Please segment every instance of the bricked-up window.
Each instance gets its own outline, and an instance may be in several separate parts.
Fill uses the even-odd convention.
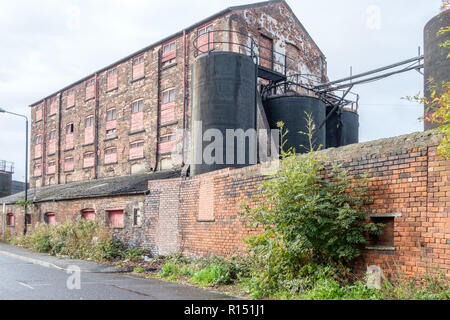
[[[90,168],[94,166],[95,162],[95,153],[93,152],[88,152],[84,154],[83,159],[83,168]]]
[[[87,221],[95,221],[95,210],[89,209],[87,209],[82,211],[82,218]]]
[[[137,57],[132,60],[132,78],[133,80],[137,80],[143,78],[144,76],[144,55],[140,55],[142,56]]]
[[[114,109],[111,109],[107,110],[106,123],[106,132],[107,136],[115,136],[116,130],[116,109],[112,108]]]
[[[176,61],[176,41],[173,41],[173,42],[163,45],[162,54],[162,66],[165,67],[169,66],[175,63]]]
[[[70,123],[66,125],[65,136],[65,149],[68,150],[73,149],[74,145],[73,142],[74,124],[72,123]]]
[[[51,226],[57,225],[56,224],[56,215],[53,213],[48,213],[44,215],[44,219],[45,223],[46,223]]]
[[[71,171],[75,170],[74,169],[74,158],[72,157],[67,157],[69,158],[65,158],[64,163],[64,169],[66,172]]]
[[[143,124],[144,115],[143,110],[143,100],[139,100],[132,103],[131,108],[132,113],[131,124],[131,132],[135,132],[143,130],[144,127]]]
[[[54,161],[50,161],[49,163],[48,161],[47,168],[47,174],[55,174],[56,170],[56,162]]]
[[[42,120],[43,112],[43,106],[42,104],[37,106],[36,105],[35,118],[36,123],[37,121],[41,121]]]
[[[266,36],[261,34],[259,44],[260,42],[260,46],[259,50],[260,54],[259,61],[260,59],[260,65],[264,67],[269,69],[273,69],[273,40],[270,38]]]
[[[15,218],[13,213],[8,213],[6,219],[7,226],[15,226]]]
[[[49,102],[48,112],[50,116],[56,114],[57,112],[57,96],[50,98],[48,102]]]
[[[201,179],[199,194],[199,206],[198,221],[215,221],[214,210],[214,202],[215,198],[214,189],[214,179],[210,177]]]
[[[144,141],[142,140],[140,141],[136,141],[130,144],[130,152],[129,159],[132,160],[136,159],[140,159],[144,158]]]
[[[94,116],[89,116],[85,119],[85,123],[84,144],[92,144],[94,141]]]
[[[162,96],[161,111],[160,120],[160,124],[162,125],[174,122],[176,118],[175,117],[175,90],[174,88],[163,91]]]
[[[172,153],[175,149],[176,143],[175,134],[171,134],[167,135],[161,136],[159,141],[158,148],[158,152],[159,154],[163,154]]]
[[[56,130],[52,130],[49,135],[49,141],[48,154],[51,155],[56,153]]]
[[[113,147],[105,150],[105,158],[104,160],[105,164],[110,164],[117,163],[117,148]]]
[[[212,32],[213,30],[213,25],[209,25],[198,29],[198,34],[197,47],[200,53],[201,52],[206,52],[213,49],[213,38],[214,32]]]
[[[286,62],[287,72],[290,74],[294,74],[299,72],[299,65],[300,51],[298,47],[293,44],[289,43],[286,43],[286,53],[287,57],[286,58]]]
[[[42,166],[39,162],[38,164],[35,164],[33,170],[33,175],[36,177],[38,177],[42,175]]]
[[[66,108],[70,108],[74,106],[75,104],[75,90],[74,88],[67,90],[67,104]]]
[[[124,211],[122,210],[110,210],[112,211],[108,211],[109,222],[109,226],[113,228],[123,228],[124,226]]]
[[[112,90],[117,88],[118,86],[118,68],[114,68],[108,71],[107,72],[107,90]]]
[[[141,214],[141,210],[137,208],[134,209],[133,220],[133,225],[136,226],[141,226],[142,220]]]
[[[40,158],[42,155],[42,148],[43,136],[41,135],[39,135],[35,137],[34,157],[35,158]]]
[[[95,78],[93,78],[91,79],[86,81],[85,85],[86,87],[86,95],[85,99],[87,100],[91,99],[95,97]]]

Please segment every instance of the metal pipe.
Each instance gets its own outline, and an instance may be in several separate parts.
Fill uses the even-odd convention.
[[[5,222],[6,224],[6,204],[4,203],[2,203],[3,210],[2,221],[2,237],[4,242],[6,239],[5,230],[6,232]]]
[[[45,186],[46,158],[45,150],[46,140],[46,128],[47,108],[47,98],[44,102],[43,121],[43,127],[42,144],[41,153],[42,151],[41,160],[42,158],[41,181],[41,187]]]
[[[185,141],[186,119],[186,112],[187,90],[187,62],[186,58],[187,52],[187,37],[185,29],[183,32],[183,44],[184,48],[183,57],[183,119],[182,148],[182,162],[181,166],[184,167],[185,163]]]
[[[376,73],[406,64],[412,62],[424,59],[424,55],[421,55],[421,56],[413,58],[397,63],[393,64],[370,71],[352,76],[337,80],[323,84],[320,85],[315,88],[321,88],[332,85],[338,83],[351,80]]]
[[[25,202],[24,207],[24,235],[26,235],[27,231],[27,223],[26,219],[27,215],[27,211],[28,203],[27,204],[28,198],[28,119],[29,118],[25,117],[26,121],[26,148],[25,167],[25,191],[24,198]],[[42,174],[44,173],[43,171]]]
[[[95,91],[94,112],[94,148],[95,152],[94,157],[94,179],[97,179],[98,174],[97,170],[98,156],[99,149],[98,151],[98,141],[97,137],[98,133],[98,119],[97,115],[99,102],[98,99],[98,75],[96,72],[95,77]]]

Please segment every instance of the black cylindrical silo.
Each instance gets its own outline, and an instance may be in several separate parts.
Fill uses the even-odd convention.
[[[239,142],[237,138],[227,140],[227,130],[241,130],[240,133],[246,133],[250,129],[256,129],[256,64],[247,56],[231,52],[212,52],[197,57],[193,64],[192,121],[192,136],[193,154],[192,175],[197,175],[229,167],[242,167],[252,164],[256,164],[256,142],[246,138],[246,148],[238,150]],[[211,153],[212,144],[224,146],[221,150],[216,149]],[[207,159],[207,155],[212,155],[217,161],[211,164],[211,159]],[[217,137],[218,133],[223,138]]]
[[[440,44],[450,40],[450,32],[443,35],[437,36],[437,34],[441,28],[450,26],[450,8],[430,20],[426,25],[424,31],[424,55],[425,59],[424,66],[424,72],[425,86],[424,90],[426,98],[430,99],[431,95],[432,87],[427,79],[433,78],[435,84],[438,88],[438,93],[442,93],[441,85],[442,81],[449,82],[450,66],[449,60],[447,57],[449,53],[448,49],[440,46]],[[425,130],[433,129],[437,126],[427,121],[425,123]],[[425,106],[425,113],[433,110],[427,110],[429,106]]]
[[[314,148],[321,146],[325,149],[326,124],[318,131],[318,127],[324,122],[326,110],[325,104],[320,100],[314,97],[298,95],[285,95],[268,98],[264,102],[264,107],[267,117],[271,129],[277,129],[277,123],[281,121],[284,122],[284,128],[289,131],[285,138],[286,142],[284,149],[286,152],[291,147],[295,148],[297,153],[304,153],[308,151],[310,146],[309,140],[307,136],[298,132],[308,133],[307,122],[307,114],[311,114],[316,127],[313,138],[314,144]]]
[[[327,121],[326,132],[326,148],[335,148],[357,143],[359,142],[359,115],[355,112],[351,110],[342,109],[338,109],[329,117]],[[327,111],[327,117],[333,108],[328,106]]]

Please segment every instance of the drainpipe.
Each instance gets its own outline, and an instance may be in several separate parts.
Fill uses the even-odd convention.
[[[61,139],[62,119],[62,93],[61,91],[59,98],[59,107],[58,126],[58,141],[57,146],[58,150],[57,157],[57,161],[58,165],[57,170],[57,184],[59,185],[61,182],[61,163],[62,165],[61,156]]]
[[[184,51],[183,56],[183,110],[183,126],[182,147],[182,167],[186,166],[185,165],[185,140],[186,120],[186,112],[187,90],[187,58],[186,60],[187,52],[187,39],[186,30],[183,30]]]
[[[94,111],[94,151],[95,149],[94,156],[94,179],[97,179],[97,172],[98,152],[98,138],[97,140],[98,119],[97,115],[98,109],[98,75],[96,72],[95,77],[95,90]]]
[[[42,146],[42,163],[41,182],[41,187],[45,186],[45,182],[46,162],[46,156],[45,152],[46,138],[46,127],[47,107],[47,99],[45,99],[44,102],[43,121],[43,127]]]
[[[3,208],[2,225],[2,229],[3,241],[7,240],[5,238],[5,234],[6,226],[5,228],[6,218],[6,205],[7,204],[3,203]]]

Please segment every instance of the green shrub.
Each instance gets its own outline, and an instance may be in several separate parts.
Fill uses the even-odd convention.
[[[145,271],[145,269],[141,267],[138,267],[134,268],[133,272],[138,274],[146,272]]]
[[[230,271],[222,264],[210,264],[209,266],[194,273],[191,279],[191,281],[195,283],[203,286],[212,285],[216,285],[229,284],[233,282],[230,275]]]

